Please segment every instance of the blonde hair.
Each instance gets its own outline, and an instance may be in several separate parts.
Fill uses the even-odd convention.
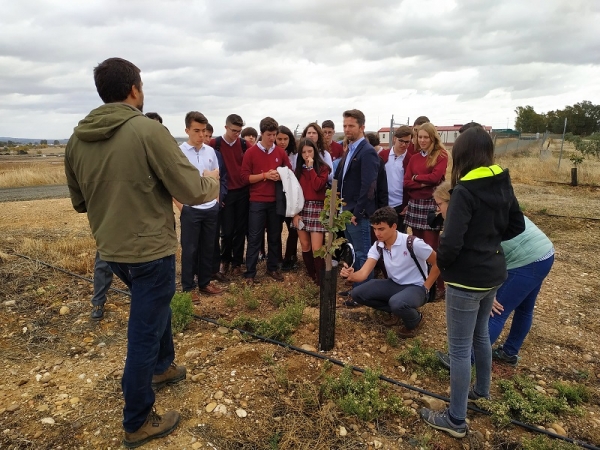
[[[449,202],[450,200],[450,191],[451,185],[450,181],[446,181],[439,185],[438,185],[434,191],[433,196],[445,202]]]
[[[427,159],[427,167],[433,167],[435,166],[440,155],[448,159],[448,153],[445,148],[437,131],[436,127],[432,124],[428,122],[421,125],[418,130],[417,133],[422,130],[428,134],[431,141],[433,145],[431,150],[428,154]]]

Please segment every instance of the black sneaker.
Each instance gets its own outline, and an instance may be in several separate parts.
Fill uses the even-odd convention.
[[[493,350],[492,355],[492,359],[505,363],[514,367],[517,366],[519,358],[516,354],[511,356],[506,354],[501,346]]]
[[[439,351],[436,351],[435,354],[442,366],[449,370],[450,370],[450,361],[449,354],[447,353],[443,353]]]
[[[475,386],[471,386],[471,387],[468,394],[468,401],[476,401],[482,399],[490,400],[491,397],[489,395],[487,396],[482,396],[475,392],[474,387]]]
[[[93,306],[90,316],[92,320],[102,320],[104,316],[104,305],[96,305],[98,306]]]
[[[356,308],[362,306],[362,305],[358,303],[351,299],[344,301],[343,304],[345,306],[348,308]]]
[[[440,411],[434,411],[427,408],[421,408],[420,415],[427,424],[436,429],[447,432],[452,436],[458,438],[462,438],[466,435],[468,427],[466,423],[460,425],[456,425],[449,419],[448,410]]]

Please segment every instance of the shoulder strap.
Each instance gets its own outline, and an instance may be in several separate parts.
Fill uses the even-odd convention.
[[[247,141],[245,139],[240,137],[240,142],[242,150],[242,153],[245,153],[247,149]]]
[[[222,139],[221,135],[215,138],[215,145],[214,150],[219,151],[220,151],[220,147]]]
[[[415,255],[413,247],[413,244],[415,237],[414,235],[408,235],[407,238],[407,248],[412,258],[416,265],[424,280],[428,279],[427,278]]]

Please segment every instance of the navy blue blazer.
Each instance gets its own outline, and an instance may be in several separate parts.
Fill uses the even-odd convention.
[[[365,138],[359,145],[350,161],[345,175],[342,180],[343,171],[348,152],[343,156],[336,170],[335,177],[338,181],[338,191],[346,204],[343,209],[351,211],[356,218],[368,218],[377,209],[376,200],[377,181],[380,163],[379,158],[375,150]]]

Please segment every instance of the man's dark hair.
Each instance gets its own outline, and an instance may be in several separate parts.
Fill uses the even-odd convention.
[[[241,137],[244,138],[247,136],[253,136],[255,139],[258,138],[258,134],[255,128],[251,127],[245,127],[241,132]]]
[[[211,136],[214,131],[214,128],[213,127],[209,122],[206,127],[206,131],[211,133]]]
[[[244,126],[244,122],[242,118],[239,115],[235,114],[230,114],[226,119],[226,125],[233,125],[237,126],[242,127]]]
[[[391,228],[393,225],[398,223],[398,214],[395,209],[389,206],[385,206],[376,210],[369,218],[371,225],[375,225],[379,224],[384,223],[388,224]]]
[[[361,127],[365,125],[365,116],[363,112],[359,110],[355,109],[351,109],[353,110],[348,110],[343,113],[343,117],[346,118],[353,118],[357,120],[359,127]]]
[[[451,175],[451,186],[454,187],[460,179],[470,171],[479,167],[486,167],[492,165],[494,161],[494,145],[489,133],[481,127],[472,127],[457,137],[452,149],[452,159],[453,161]]]
[[[412,128],[406,125],[402,126],[401,126],[394,131],[394,137],[399,138],[410,136],[412,137],[413,132]]]
[[[186,114],[185,119],[185,124],[188,129],[191,127],[193,121],[194,121],[201,124],[208,124],[208,121],[206,117],[201,113],[197,111],[191,111]]]
[[[430,120],[425,116],[420,116],[414,121],[414,125],[412,126],[418,126],[422,125],[426,123],[430,123]]]
[[[330,128],[334,130],[335,130],[335,126],[333,121],[329,120],[325,120],[324,122],[323,120],[321,127],[324,128]]]
[[[472,121],[472,122],[465,124],[459,129],[459,134],[461,134],[470,128],[475,127],[482,127],[479,123],[475,122]]]
[[[132,63],[121,58],[109,58],[94,68],[94,79],[98,94],[104,103],[123,102],[129,95],[134,85],[140,91],[141,85],[140,69]]]
[[[375,147],[380,145],[380,140],[376,133],[367,133],[366,136],[367,139],[372,146]]]
[[[162,124],[163,123],[163,119],[162,118],[158,113],[154,112],[149,112],[145,114],[145,116],[153,120],[155,120]]]
[[[261,120],[259,124],[259,128],[261,133],[262,134],[266,132],[277,132],[278,130],[278,126],[279,126],[276,120],[270,117],[266,117]]]

